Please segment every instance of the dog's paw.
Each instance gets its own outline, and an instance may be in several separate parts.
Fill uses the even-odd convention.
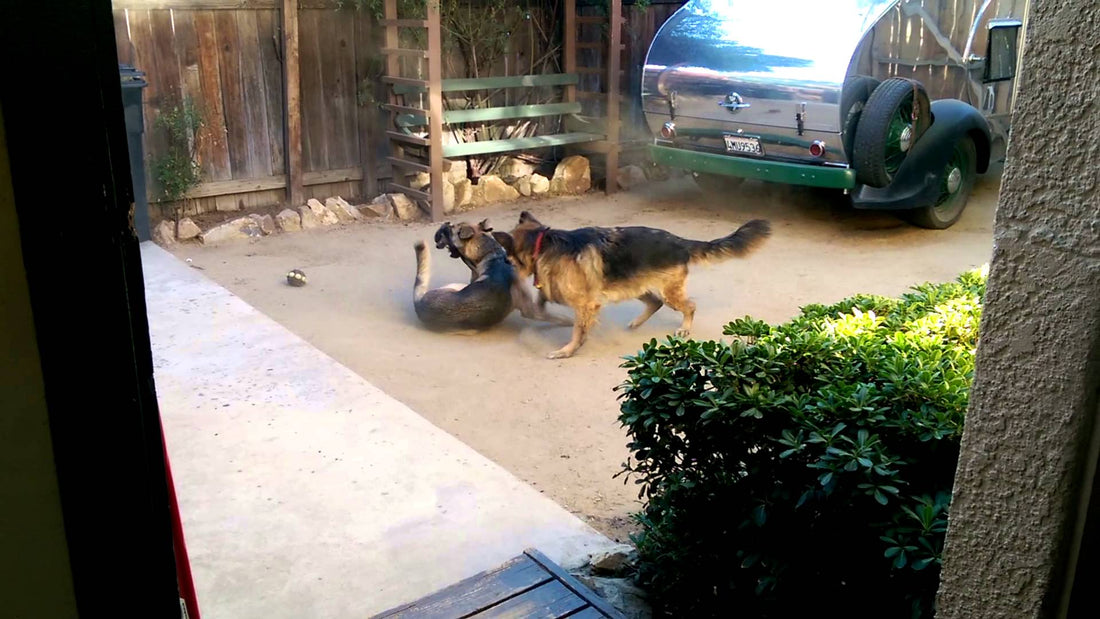
[[[561,349],[547,354],[547,358],[552,360],[557,359],[563,359],[571,357],[574,352],[563,349]]]
[[[685,339],[689,338],[691,333],[690,329],[686,329],[680,328],[674,332],[675,337]]]

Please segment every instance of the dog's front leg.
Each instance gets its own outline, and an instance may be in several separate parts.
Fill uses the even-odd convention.
[[[595,321],[600,309],[600,305],[596,304],[591,304],[581,308],[575,308],[576,317],[574,322],[572,338],[570,342],[565,346],[558,350],[548,354],[548,359],[559,359],[571,357],[584,343],[587,338],[588,333]]]

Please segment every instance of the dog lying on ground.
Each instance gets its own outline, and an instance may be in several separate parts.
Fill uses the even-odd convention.
[[[603,304],[638,298],[646,305],[644,311],[629,324],[630,329],[638,328],[665,304],[682,313],[682,324],[675,334],[685,338],[691,331],[696,305],[685,293],[689,265],[697,263],[713,263],[747,255],[770,236],[770,224],[765,220],[751,220],[727,236],[709,242],[684,239],[666,231],[647,227],[584,228],[573,230],[557,230],[544,225],[524,210],[518,224],[503,242],[523,278],[532,275],[539,293],[538,306],[543,307],[547,301],[569,306],[575,311],[572,338],[564,347],[547,355],[552,359],[571,357],[583,344]]]
[[[437,248],[449,250],[452,257],[461,259],[471,270],[470,284],[453,284],[430,290],[430,254],[424,242],[416,242],[417,270],[414,286],[414,308],[419,319],[432,330],[456,332],[481,331],[497,325],[517,308],[525,318],[571,326],[571,321],[551,315],[533,300],[505,250],[494,237],[485,220],[476,226],[467,223],[445,224],[436,232],[435,241]]]

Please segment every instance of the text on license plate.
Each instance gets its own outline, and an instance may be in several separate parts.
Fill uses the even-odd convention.
[[[729,135],[724,135],[726,151],[733,153],[756,155],[762,155],[763,151],[758,138]]]

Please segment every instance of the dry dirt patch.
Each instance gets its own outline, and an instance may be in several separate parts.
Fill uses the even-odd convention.
[[[636,301],[604,309],[601,322],[575,358],[552,362],[543,355],[568,341],[569,329],[528,323],[515,314],[496,330],[476,336],[444,336],[425,331],[417,323],[411,304],[415,240],[431,238],[435,225],[372,221],[343,227],[280,235],[216,247],[177,245],[171,251],[205,269],[206,274],[294,332],[614,538],[626,541],[631,512],[638,508],[636,486],[612,478],[627,456],[613,387],[624,378],[618,363],[647,339],[664,337],[679,325],[679,315],[665,307],[636,333],[624,327],[642,306]],[[947,280],[988,260],[998,179],[981,178],[962,221],[950,230],[938,232],[917,229],[884,214],[854,212],[823,192],[749,182],[727,201],[704,196],[687,178],[650,185],[610,197],[594,193],[579,199],[527,200],[466,213],[471,221],[486,218],[498,228],[509,229],[523,209],[530,210],[545,223],[566,228],[593,225],[645,225],[664,228],[685,237],[707,239],[725,235],[752,217],[770,218],[775,235],[749,259],[694,270],[687,286],[698,305],[694,337],[719,338],[725,322],[748,314],[772,322],[786,320],[804,304],[834,301],[858,292],[894,295],[919,282]],[[463,265],[435,251],[433,285],[469,280]],[[287,287],[284,276],[291,268],[303,268],[311,282],[304,288]]]

